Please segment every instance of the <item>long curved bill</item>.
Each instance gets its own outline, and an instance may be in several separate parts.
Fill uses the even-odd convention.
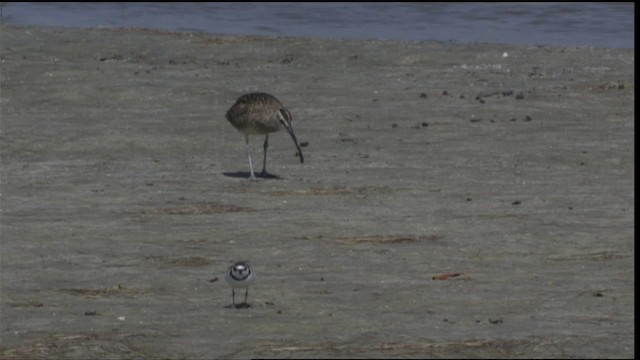
[[[289,126],[285,126],[285,127],[287,131],[290,135],[293,140],[298,152],[297,154],[299,155],[300,161],[302,163],[304,163],[304,160],[302,151],[297,141],[296,137],[290,124],[287,125]]]
[[[300,147],[298,143],[291,124],[292,117],[288,110],[284,109],[280,109],[278,113],[280,122],[285,128],[290,135],[293,140],[298,152],[299,157],[302,164],[304,161],[303,154]]]

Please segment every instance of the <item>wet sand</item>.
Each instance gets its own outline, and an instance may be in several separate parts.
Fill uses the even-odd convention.
[[[534,46],[222,36],[142,30],[93,30],[3,26],[0,30],[1,330],[0,356],[5,359],[29,357],[53,358],[446,357],[634,357],[634,277],[634,50]],[[290,109],[306,161],[300,165],[289,135],[283,132],[270,136],[269,171],[280,177],[249,182],[243,138],[223,116],[240,94],[263,90],[276,96]],[[258,275],[246,309],[231,308],[231,288],[224,281],[224,271],[235,260],[249,260]],[[262,169],[262,137],[251,138],[256,170]],[[447,273],[461,273],[440,281],[432,278]]]

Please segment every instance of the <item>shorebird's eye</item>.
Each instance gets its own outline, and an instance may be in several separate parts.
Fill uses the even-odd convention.
[[[288,110],[282,108],[278,110],[278,114],[281,122],[282,121],[283,121],[287,123],[290,123],[292,119],[292,117]]]

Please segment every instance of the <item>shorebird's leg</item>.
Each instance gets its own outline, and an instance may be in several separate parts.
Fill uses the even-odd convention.
[[[246,152],[247,154],[250,167],[250,179],[255,180],[256,178],[253,169],[250,151],[249,139],[248,135],[245,134],[246,148]]]
[[[268,135],[269,137],[268,133],[265,137],[264,146],[263,144],[264,151],[263,168],[261,174],[262,177],[266,177],[269,175],[266,169],[267,154],[268,144]]]
[[[233,287],[232,289],[232,302],[235,307],[235,291]]]
[[[247,304],[248,288],[248,287],[246,288],[245,297],[244,304]]]
[[[267,172],[267,149],[269,146],[269,134],[267,134],[264,138],[264,160],[262,163],[262,173],[259,175],[263,177],[263,178],[270,177],[275,177],[273,176]]]

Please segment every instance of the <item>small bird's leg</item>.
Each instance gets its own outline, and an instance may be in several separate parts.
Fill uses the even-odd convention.
[[[268,139],[269,135],[267,134],[265,137],[264,146],[263,144],[264,151],[263,168],[261,174],[262,177],[267,177],[268,175],[266,168],[267,155],[268,143]]]
[[[256,178],[253,169],[250,151],[249,139],[248,135],[245,134],[246,148],[246,152],[248,157],[250,168],[250,179],[251,179],[255,180]]]
[[[248,288],[248,287],[246,288],[245,297],[244,304],[247,304]]]

